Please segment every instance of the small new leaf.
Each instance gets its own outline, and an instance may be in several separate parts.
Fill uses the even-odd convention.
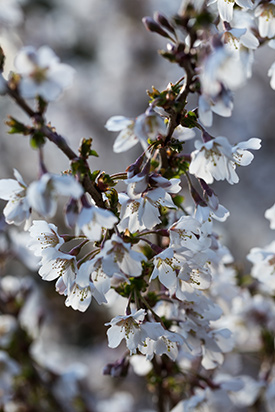
[[[38,112],[42,115],[45,113],[47,108],[48,104],[41,96],[38,96],[37,99],[38,108]]]
[[[94,150],[91,149],[92,143],[92,138],[87,139],[83,138],[80,145],[79,152],[81,157],[85,159],[86,159],[90,156],[93,156],[98,157],[98,153]]]
[[[25,125],[14,118],[10,116],[8,121],[6,121],[6,126],[7,124],[10,128],[11,129],[7,132],[10,134],[18,134],[29,135],[31,132],[31,128]]]
[[[34,149],[38,149],[45,144],[46,141],[44,136],[41,132],[37,131],[31,136],[30,141],[30,146]]]
[[[195,112],[191,111],[189,111],[184,117],[181,122],[182,127],[193,128],[197,126],[197,116]]]

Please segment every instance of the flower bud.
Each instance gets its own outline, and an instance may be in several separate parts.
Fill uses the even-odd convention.
[[[143,23],[148,31],[155,32],[166,38],[170,38],[169,34],[164,30],[161,27],[155,20],[150,17],[144,17],[142,20]]]

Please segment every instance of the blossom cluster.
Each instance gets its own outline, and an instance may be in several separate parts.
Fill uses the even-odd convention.
[[[133,119],[118,115],[111,117],[106,124],[107,130],[119,133],[114,142],[114,152],[124,152],[141,142],[143,153],[124,171],[110,175],[102,171],[91,171],[87,158],[97,155],[92,149],[92,139],[82,139],[77,155],[45,119],[47,105],[58,98],[71,82],[75,70],[63,63],[47,45],[41,48],[25,47],[15,57],[15,71],[6,79],[1,75],[1,94],[8,94],[29,115],[32,125],[26,125],[12,117],[7,123],[11,132],[30,136],[32,144],[39,152],[39,177],[28,185],[18,171],[14,169],[14,178],[0,179],[0,199],[7,201],[2,213],[8,225],[23,226],[29,237],[27,248],[37,257],[40,277],[47,281],[55,280],[55,290],[65,298],[65,305],[81,312],[86,311],[94,298],[97,304],[115,308],[117,302],[124,304],[125,310],[106,323],[109,348],[116,348],[125,340],[126,354],[122,361],[107,367],[106,372],[118,376],[127,357],[137,371],[134,358],[142,355],[149,373],[154,369],[162,378],[169,376],[172,362],[177,365],[174,386],[185,384],[186,391],[180,399],[170,388],[169,409],[174,412],[197,410],[216,410],[220,401],[229,408],[252,406],[257,401],[264,403],[268,412],[272,411],[275,394],[275,369],[273,363],[266,372],[266,358],[257,378],[242,374],[231,376],[222,365],[227,355],[249,343],[256,352],[266,348],[264,336],[274,337],[275,323],[274,296],[275,242],[264,248],[253,248],[247,258],[253,264],[250,287],[246,287],[232,264],[233,258],[215,231],[215,220],[224,223],[230,212],[221,204],[211,185],[216,181],[226,181],[232,185],[238,183],[237,166],[249,166],[255,156],[251,151],[261,149],[261,140],[256,137],[232,144],[225,136],[213,136],[205,129],[213,124],[213,113],[227,117],[231,115],[233,108],[233,91],[239,88],[250,78],[255,50],[264,42],[274,49],[275,33],[275,1],[200,1],[184,0],[176,18],[170,21],[162,15],[144,19],[145,27],[170,40],[162,56],[182,67],[183,77],[176,84],[170,83],[163,92],[153,88],[147,110]],[[70,159],[70,170],[60,175],[49,173],[43,161],[43,148],[48,138]],[[71,234],[61,234],[59,229],[52,221],[58,209],[60,195],[68,198],[64,211],[65,223]],[[275,229],[275,205],[265,212],[271,228]],[[189,93],[197,93],[197,108],[187,110]],[[10,370],[9,379],[20,371],[3,356],[3,362]],[[185,153],[185,142],[199,136],[191,153]],[[275,62],[267,73],[271,78],[271,87],[275,89]],[[248,323],[253,325],[254,337],[250,343]],[[122,181],[125,189],[118,193],[117,184]],[[30,107],[34,99],[39,108],[36,112]],[[189,197],[189,204],[182,195],[184,190]]]

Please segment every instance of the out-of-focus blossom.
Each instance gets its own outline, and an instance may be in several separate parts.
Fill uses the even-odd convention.
[[[252,276],[258,280],[266,292],[270,294],[273,294],[275,290],[275,275],[274,277],[275,269],[275,240],[271,244],[263,248],[256,247],[251,249],[251,250],[247,257],[248,260],[253,263],[252,272],[251,271]]]
[[[270,227],[271,229],[275,229],[275,203],[272,207],[266,210],[264,215],[269,221],[270,219]]]
[[[275,33],[275,1],[273,0],[268,1],[270,2],[265,2],[261,4],[256,8],[255,12],[255,16],[258,17],[258,25],[260,36],[265,38],[266,37],[270,38],[274,37]]]
[[[27,191],[27,195],[28,201],[32,208],[36,210],[40,214],[44,217],[52,217],[55,215],[57,207],[57,200],[59,195],[66,196],[70,196],[76,199],[80,198],[83,193],[83,189],[81,185],[70,175],[56,175],[49,173],[45,173],[39,180],[31,183]]]
[[[0,24],[6,26],[11,27],[16,26],[22,22],[23,18],[23,14],[21,9],[18,3],[18,0],[1,0],[0,3]]]
[[[201,68],[200,80],[202,89],[202,93],[213,98],[217,96],[221,92],[223,87],[231,90],[235,90],[245,83],[246,78],[239,56],[237,56],[224,46],[219,46],[209,55],[205,59]]]
[[[19,85],[19,90],[22,97],[28,99],[40,96],[47,101],[53,101],[57,99],[64,90],[71,85],[74,73],[74,69],[68,65],[60,63],[59,59],[55,54],[48,46],[44,46],[36,50],[33,47],[29,46],[21,49],[16,57],[14,62],[17,72],[22,76]]]
[[[207,4],[212,4],[216,2],[218,7],[218,11],[222,20],[229,22],[233,19],[233,13],[234,5],[237,4],[237,5],[246,9],[252,9],[254,5],[252,0],[209,0],[211,1]]]
[[[268,72],[268,76],[271,77],[270,81],[270,85],[273,90],[275,90],[275,61],[271,66]]]
[[[27,198],[27,186],[19,172],[14,168],[14,175],[17,180],[11,179],[0,179],[0,199],[7,200],[8,202],[3,211],[7,224],[12,224],[19,225],[30,218],[30,209],[31,207]],[[26,228],[29,224],[26,222]]]
[[[2,408],[11,397],[14,391],[14,382],[13,384],[14,377],[20,373],[20,368],[18,364],[11,358],[9,356],[6,352],[0,350],[0,388],[1,394],[0,401],[0,405]]]

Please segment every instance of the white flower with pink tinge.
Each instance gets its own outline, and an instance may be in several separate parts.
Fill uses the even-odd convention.
[[[19,225],[25,221],[26,221],[26,228],[27,228],[31,210],[31,207],[27,198],[27,186],[19,172],[14,168],[14,175],[16,179],[0,179],[0,199],[7,200],[8,202],[5,207],[3,211],[5,219],[8,224],[12,224]]]
[[[147,259],[144,254],[140,253],[131,249],[131,244],[123,242],[123,240],[117,235],[113,234],[111,238],[105,242],[103,247],[100,253],[96,256],[96,260],[102,259],[102,269],[105,274],[110,277],[117,275],[125,279],[125,275],[129,276],[136,277],[140,276],[142,271],[142,261],[146,261]]]
[[[122,316],[117,316],[111,320],[111,322],[104,324],[107,326],[112,326],[107,330],[108,342],[110,348],[116,348],[121,342],[124,338],[126,340],[126,344],[131,354],[136,353],[138,346],[143,344],[143,343],[147,337],[147,333],[144,332],[141,327],[145,317],[146,313],[144,309],[140,309],[137,311],[135,311],[128,315]]]
[[[113,149],[115,153],[123,152],[128,150],[140,142],[145,150],[148,146],[147,139],[155,140],[158,134],[166,134],[166,127],[163,119],[156,113],[152,110],[149,110],[139,116],[135,119],[128,118],[123,116],[112,116],[107,122],[105,126],[109,131],[118,131],[120,132],[116,139],[114,143]]]
[[[261,140],[257,138],[252,138],[245,142],[241,142],[234,146],[230,144],[226,137],[217,137],[204,143],[199,141],[195,142],[196,150],[191,153],[191,161],[189,169],[190,173],[195,175],[196,177],[204,179],[207,184],[211,184],[215,180],[226,180],[231,184],[238,183],[239,178],[235,170],[237,165],[240,166],[246,166],[250,164],[254,157],[247,149],[258,150],[261,146]]]
[[[32,208],[36,210],[38,213],[44,217],[52,217],[55,215],[57,208],[57,203],[59,195],[65,196],[69,196],[75,199],[80,198],[84,191],[80,184],[73,176],[69,175],[57,175],[49,173],[44,173],[40,179],[31,183],[27,191],[27,195],[28,201]]]
[[[87,205],[82,208],[78,216],[76,226],[77,232],[81,230],[87,236],[89,240],[94,241],[99,241],[102,235],[103,228],[108,229],[112,229],[117,222],[118,222],[118,218],[110,211],[93,205]]]
[[[58,235],[57,227],[55,225],[42,220],[34,220],[32,225],[29,229],[30,235],[32,239],[28,246],[32,250],[34,251],[35,256],[42,256],[46,254],[49,248],[53,248],[58,251],[64,243],[64,239]]]
[[[77,272],[75,280],[72,287],[68,292],[68,296],[65,302],[66,306],[71,306],[74,310],[78,310],[82,312],[86,311],[90,304],[93,296],[95,298],[98,304],[107,303],[105,295],[110,288],[110,279],[101,271],[94,267],[94,261],[87,261],[81,265]]]
[[[269,221],[270,219],[270,227],[271,229],[275,229],[275,203],[272,207],[266,210],[264,215]]]
[[[220,16],[222,20],[229,22],[233,19],[233,12],[234,6],[235,4],[241,7],[242,8],[248,9],[252,9],[254,7],[253,0],[210,0],[210,2],[208,2],[208,5],[217,2],[217,5]]]
[[[71,85],[74,73],[74,69],[68,65],[60,63],[59,59],[52,50],[48,46],[44,46],[36,50],[33,47],[29,46],[21,49],[16,57],[14,62],[17,73],[21,75],[21,79],[19,85],[19,90],[22,97],[28,99],[40,96],[47,101],[55,101],[65,89]]]

